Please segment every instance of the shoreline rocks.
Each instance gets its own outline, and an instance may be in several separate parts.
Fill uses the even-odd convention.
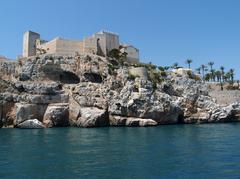
[[[167,73],[162,82],[156,84],[153,81],[139,77],[129,78],[129,68],[133,68],[126,66],[115,66],[111,65],[112,59],[88,55],[80,55],[79,58],[72,57],[50,56],[43,55],[38,57],[33,57],[24,61],[20,64],[9,64],[9,70],[11,67],[11,74],[7,73],[8,63],[5,63],[4,68],[0,66],[0,71],[2,84],[0,94],[0,127],[5,127],[12,126],[20,128],[35,128],[66,127],[70,126],[77,127],[90,127],[123,126],[136,127],[154,126],[164,124],[181,124],[204,123],[232,122],[236,122],[240,121],[240,103],[234,103],[227,106],[222,106],[216,103],[216,100],[208,94],[208,85],[201,81],[192,79],[185,74],[179,76]]]
[[[18,128],[25,129],[41,129],[46,127],[44,126],[43,123],[36,119],[30,119],[28,120],[27,120],[17,125]]]

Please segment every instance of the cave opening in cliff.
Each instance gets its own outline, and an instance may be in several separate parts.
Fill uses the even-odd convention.
[[[177,123],[178,121],[178,124],[184,124],[185,123],[184,120],[184,116],[185,115],[181,114],[179,115],[177,121],[178,119]]]
[[[78,84],[80,82],[80,78],[75,74],[71,72],[65,71],[63,71],[60,75],[60,82],[64,84]]]
[[[85,79],[90,82],[95,83],[102,83],[103,80],[101,75],[96,73],[85,73],[84,76]]]

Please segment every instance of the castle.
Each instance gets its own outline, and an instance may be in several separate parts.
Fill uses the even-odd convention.
[[[139,61],[139,50],[131,45],[120,45],[119,38],[117,34],[110,32],[103,31],[93,34],[93,35],[82,40],[70,40],[57,37],[50,41],[47,41],[40,38],[40,34],[30,31],[24,32],[23,43],[23,57],[28,57],[37,55],[42,54],[50,54],[66,56],[73,56],[77,54],[95,54],[101,56],[106,57],[111,50],[116,49],[123,53],[126,52],[128,61],[136,63],[140,62]]]

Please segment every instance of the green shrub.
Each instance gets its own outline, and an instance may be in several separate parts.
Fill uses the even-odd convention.
[[[136,80],[134,79],[140,76],[137,75],[129,74],[128,76],[128,80]]]
[[[230,84],[227,86],[226,85],[226,89],[229,90],[238,90],[240,89],[236,86],[234,86]]]
[[[160,71],[160,75],[163,77],[167,77],[167,73],[164,71]]]
[[[108,73],[111,75],[116,75],[117,73],[115,71],[117,68],[111,64],[108,64]]]

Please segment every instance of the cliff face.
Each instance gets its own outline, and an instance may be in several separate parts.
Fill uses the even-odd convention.
[[[81,127],[122,126],[153,126],[159,124],[194,123],[221,122],[239,121],[240,105],[237,103],[224,107],[220,107],[208,94],[208,90],[207,85],[200,81],[196,81],[187,76],[180,76],[167,73],[161,83],[155,83],[150,80],[135,78],[130,78],[127,65],[123,66],[119,64],[117,60],[104,58],[92,55],[83,55],[75,57],[47,56],[40,56],[20,61],[15,63],[1,62],[0,67],[1,78],[0,85],[0,123],[1,127],[35,128],[73,126]]]

